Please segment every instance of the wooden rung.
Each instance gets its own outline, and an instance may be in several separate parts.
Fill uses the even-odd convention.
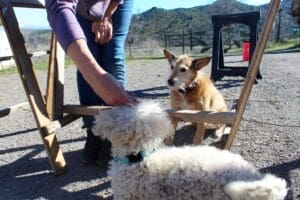
[[[73,115],[69,114],[57,120],[53,121],[48,125],[47,126],[42,128],[44,134],[45,132],[46,136],[48,134],[50,134],[54,132],[68,124],[74,121],[80,117],[80,115]]]
[[[167,110],[170,116],[178,119],[182,121],[188,122],[203,123],[222,124],[226,123],[227,124],[231,124],[234,122],[235,118],[235,113],[229,112],[214,112],[208,111],[188,110],[176,110],[178,111],[171,110]]]
[[[76,115],[97,115],[102,110],[110,109],[113,107],[111,106],[91,106],[73,105],[64,105],[63,108],[64,113],[66,113]]]
[[[14,105],[10,107],[0,109],[0,118],[11,114],[17,111],[18,109],[22,108],[26,108],[30,105],[29,104],[28,102],[25,102],[21,103]]]
[[[45,6],[45,0],[11,0],[11,2],[12,6],[16,7],[20,7],[35,8],[44,8]]]
[[[177,111],[171,109],[165,111],[171,116],[169,117],[175,118],[181,121],[186,121],[200,123],[225,124],[223,123],[229,124],[233,123],[235,118],[235,113],[229,112],[212,112],[208,111],[188,110],[177,110]],[[100,111],[113,108],[111,107],[113,106],[92,106],[72,105],[66,105],[63,107],[64,113],[66,113],[76,115],[95,115],[99,114]]]
[[[40,51],[27,54],[31,57],[37,57],[44,56],[48,55],[50,51],[49,50],[45,51]]]

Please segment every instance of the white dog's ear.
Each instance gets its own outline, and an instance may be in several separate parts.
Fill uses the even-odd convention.
[[[177,57],[176,56],[170,52],[166,50],[163,50],[165,58],[167,59],[170,65],[171,65],[173,60]]]
[[[200,70],[201,69],[207,65],[208,65],[211,59],[211,57],[204,57],[202,58],[194,59],[192,63],[192,64],[191,68],[196,71]]]

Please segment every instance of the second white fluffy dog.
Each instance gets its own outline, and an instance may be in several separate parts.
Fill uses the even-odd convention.
[[[93,128],[93,133],[111,141],[113,158],[110,164],[109,175],[112,179],[112,187],[114,194],[114,199],[119,200],[172,200],[176,199],[185,200],[197,199],[206,200],[224,200],[228,199],[237,200],[283,200],[287,193],[286,182],[282,179],[269,174],[263,175],[252,165],[247,162],[239,155],[224,150],[220,150],[214,147],[204,146],[166,147],[163,144],[163,140],[172,134],[173,128],[166,112],[161,109],[159,105],[151,102],[143,102],[138,105],[132,106],[117,107],[112,109],[101,112],[96,118],[96,123]]]

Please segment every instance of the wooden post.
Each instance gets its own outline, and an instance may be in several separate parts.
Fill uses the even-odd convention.
[[[46,106],[48,115],[52,121],[53,120],[58,119],[58,118],[63,116],[63,110],[64,88],[64,52],[63,50],[57,41],[54,33],[52,33],[51,44],[51,51],[49,57],[49,61],[48,76],[47,80],[46,99]]]
[[[0,14],[2,21],[4,27],[14,56],[24,89],[33,112],[36,121],[47,153],[50,161],[50,163],[56,174],[60,174],[66,171],[66,164],[62,153],[59,147],[56,137],[55,133],[50,133],[42,129],[51,123],[45,107],[45,100],[42,94],[33,69],[33,65],[28,55],[22,35],[18,26],[18,23],[13,9],[10,0],[0,0]]]
[[[231,128],[230,134],[226,143],[225,148],[225,149],[229,150],[231,148],[233,141],[235,137],[242,117],[249,97],[251,92],[252,87],[255,81],[255,80],[262,58],[269,36],[270,32],[271,32],[274,20],[276,16],[276,14],[280,4],[280,0],[272,0],[270,6],[269,10],[264,23],[259,40],[253,55],[243,87],[240,95],[237,109],[236,118]]]

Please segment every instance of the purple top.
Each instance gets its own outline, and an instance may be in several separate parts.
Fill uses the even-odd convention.
[[[65,51],[66,51],[68,47],[74,40],[81,39],[85,39],[84,33],[79,24],[76,18],[76,12],[84,17],[89,20],[93,20],[98,19],[105,14],[105,12],[109,5],[110,1],[116,1],[123,4],[123,0],[46,0],[46,7],[48,18],[49,23],[56,35],[58,40],[62,46]]]

